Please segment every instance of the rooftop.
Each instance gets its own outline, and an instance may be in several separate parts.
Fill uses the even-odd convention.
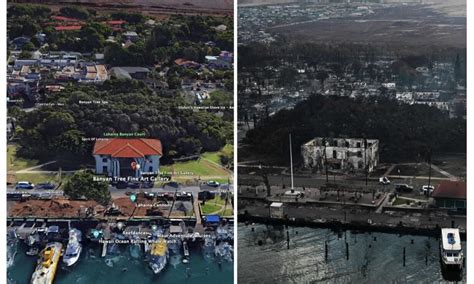
[[[112,157],[123,158],[143,157],[149,155],[162,155],[162,148],[161,141],[157,139],[131,139],[117,138],[108,139],[100,140],[96,141],[93,151],[93,155],[111,155]]]
[[[466,183],[463,181],[442,181],[438,186],[432,194],[433,199],[434,198],[445,198],[462,199],[466,199],[466,189],[467,191]]]

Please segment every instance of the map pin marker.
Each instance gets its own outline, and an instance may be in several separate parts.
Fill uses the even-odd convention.
[[[100,237],[99,236],[99,231],[95,230],[93,232],[93,236],[96,238]]]
[[[137,199],[135,194],[131,194],[133,195],[130,195],[130,200],[133,202],[137,201],[135,200]]]

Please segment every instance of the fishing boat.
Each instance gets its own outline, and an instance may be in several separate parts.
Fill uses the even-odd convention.
[[[183,241],[183,257],[184,255],[182,262],[186,264],[190,262],[189,261],[190,255],[188,246],[187,241]]]
[[[156,241],[151,241],[153,242],[149,245],[149,249],[147,257],[148,259],[149,267],[153,270],[154,274],[157,274],[161,272],[166,266],[168,259],[169,256],[167,244],[165,239],[164,238],[160,238]]]
[[[204,239],[204,243],[202,247],[202,251],[205,259],[206,259],[209,261],[213,259],[213,255],[215,251],[215,247],[216,243],[215,235],[210,236],[212,237],[205,237]]]
[[[65,254],[63,257],[63,263],[67,266],[71,266],[75,264],[78,260],[80,256],[82,250],[82,246],[80,242],[82,241],[82,234],[80,230],[72,228],[69,232],[69,236],[68,243],[66,249]]]
[[[215,248],[214,252],[217,259],[223,260],[228,262],[232,262],[233,260],[233,246],[231,245],[227,242],[223,241],[216,245]]]
[[[219,240],[229,240],[233,239],[233,232],[231,228],[228,227],[230,226],[224,225],[222,226],[217,227],[216,232],[216,239]]]
[[[441,261],[444,268],[449,269],[458,270],[462,270],[463,266],[464,257],[460,238],[459,229],[453,228],[442,228],[441,231],[442,236],[441,237],[440,245]]]
[[[36,268],[32,276],[31,280],[31,284],[52,284],[55,276],[61,254],[62,244],[58,242],[54,242],[52,243],[48,243],[44,249],[40,252]]]
[[[10,230],[7,234],[7,268],[13,266],[16,254],[17,254],[17,250],[18,238],[15,231],[14,230]]]
[[[129,250],[131,257],[137,259],[141,257],[141,251],[140,238],[136,235],[132,235],[130,238],[130,243]]]
[[[29,249],[26,253],[26,254],[30,256],[34,256],[38,254],[40,250],[40,248],[44,246],[47,242],[47,228],[45,227],[39,227],[34,230],[28,235],[27,242]]]

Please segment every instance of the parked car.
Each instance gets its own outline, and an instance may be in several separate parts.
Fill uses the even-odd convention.
[[[147,181],[142,183],[142,187],[145,188],[149,189],[154,187],[154,182],[151,181]]]
[[[390,184],[390,180],[386,177],[380,177],[379,180],[379,184],[385,185],[389,185]]]
[[[49,183],[40,183],[36,185],[36,189],[38,189],[51,190],[56,188],[56,185],[48,182]]]
[[[28,189],[26,190],[34,189],[35,185],[33,183],[26,181],[20,181],[16,183],[15,189],[19,190],[17,189]]]
[[[128,183],[123,181],[119,181],[115,186],[117,189],[126,189],[128,187]]]
[[[406,184],[396,184],[395,186],[395,190],[398,192],[412,192],[414,188],[413,187]]]
[[[132,182],[128,184],[128,187],[134,189],[140,188],[141,185],[140,182]]]
[[[211,187],[219,187],[220,183],[219,185],[219,182],[211,180],[206,183],[206,184]]]
[[[435,188],[433,187],[435,186],[429,185],[423,185],[422,188],[422,192],[425,196],[426,195],[430,196],[433,192]]]

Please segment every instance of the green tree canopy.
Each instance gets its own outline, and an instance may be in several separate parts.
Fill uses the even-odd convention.
[[[94,200],[101,204],[106,205],[110,202],[111,198],[109,187],[107,183],[102,181],[94,181],[94,175],[91,171],[85,170],[76,172],[66,183],[64,187],[64,194],[72,199],[76,199],[84,197],[90,200]]]

